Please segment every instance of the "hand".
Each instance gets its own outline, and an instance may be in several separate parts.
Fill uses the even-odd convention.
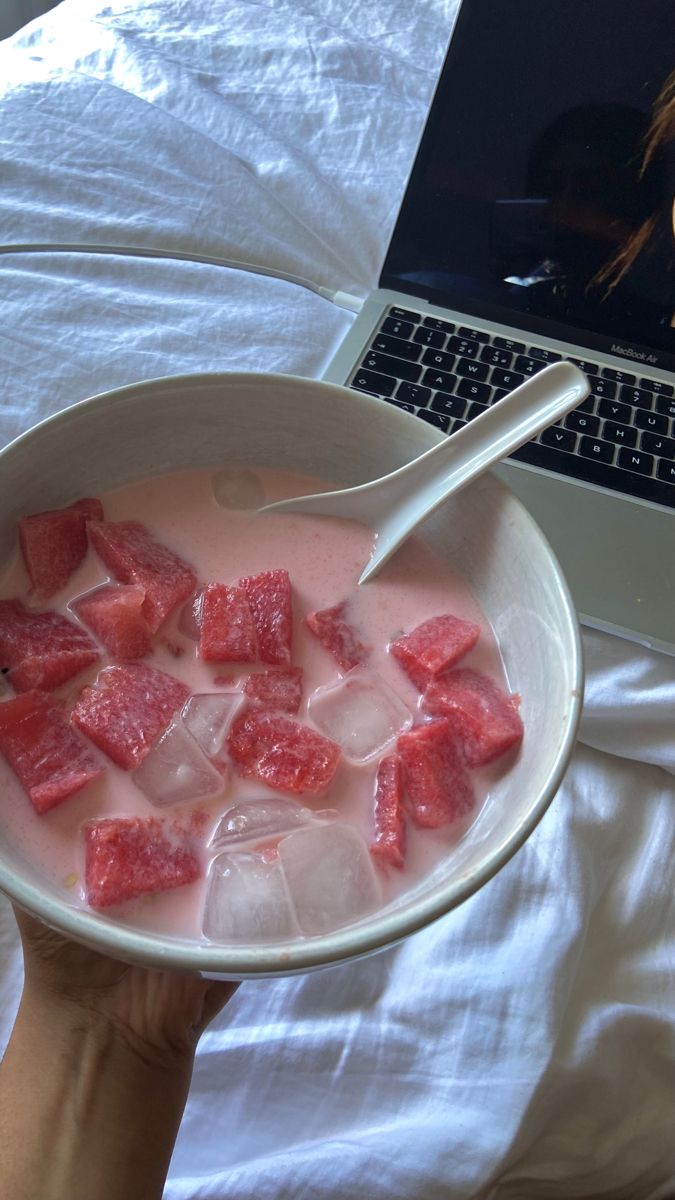
[[[128,965],[67,939],[19,909],[14,909],[23,945],[26,987],[24,1000],[29,1003],[47,1003],[50,1007],[66,1005],[92,1019],[95,1024],[109,1023],[131,1048],[145,1058],[191,1055],[202,1032],[236,991],[237,983],[208,981],[200,977]]]
[[[24,912],[15,911],[24,950],[25,982],[19,1011],[0,1071],[0,1192],[14,1200],[92,1200],[160,1200],[174,1143],[189,1089],[195,1047],[203,1029],[235,992],[237,984],[213,982],[194,976],[127,965],[66,939]]]

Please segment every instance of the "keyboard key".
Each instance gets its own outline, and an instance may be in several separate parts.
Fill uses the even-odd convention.
[[[561,361],[562,355],[547,349],[536,347],[530,347],[528,353],[531,358],[536,359],[546,364]]]
[[[389,354],[399,358],[403,358],[412,361],[418,361],[421,353],[421,347],[411,342],[398,337],[385,334],[378,334],[371,346],[372,351]]]
[[[445,346],[446,335],[440,331],[419,326],[415,331],[413,335],[413,340],[423,345],[441,349]]]
[[[620,389],[619,397],[622,402],[629,404],[633,406],[651,410],[652,408],[653,394],[641,388],[635,388],[628,386],[622,386]]]
[[[525,376],[519,372],[498,368],[493,369],[490,381],[494,385],[507,391],[513,390],[524,381]]]
[[[618,465],[625,469],[642,474],[649,475],[653,474],[654,464],[654,457],[639,450],[623,448],[619,450]]]
[[[407,382],[401,382],[396,391],[396,398],[401,401],[419,407],[424,407],[428,402],[431,395],[431,389],[415,384]]]
[[[581,403],[577,407],[576,411],[590,414],[594,414],[595,412],[597,402],[595,397],[591,394]]]
[[[652,412],[637,410],[634,414],[634,423],[638,428],[649,431],[653,433],[668,434],[669,430],[669,422],[667,416]]]
[[[383,397],[386,401],[396,407],[413,414],[414,415],[418,415],[413,405],[402,402],[397,399],[389,397]]]
[[[634,386],[636,382],[635,376],[621,369],[603,367],[601,372],[602,376],[617,383]]]
[[[452,370],[455,363],[455,356],[444,351],[428,348],[423,353],[421,361],[425,365],[445,370]]]
[[[515,358],[514,366],[515,370],[521,373],[525,376],[531,377],[543,368],[546,364],[525,355],[521,355]]]
[[[673,385],[668,384],[661,381],[645,379],[640,379],[639,386],[661,396],[673,397],[675,393],[675,389]]]
[[[498,347],[516,354],[524,353],[525,349],[525,344],[508,338],[504,338],[500,336],[495,336],[493,339],[493,344]]]
[[[469,379],[463,378],[458,382],[456,390],[458,395],[469,400],[480,401],[483,405],[487,405],[490,399],[491,391],[489,385]]]
[[[394,306],[389,309],[390,317],[418,323],[421,319],[421,314],[398,306]]]
[[[490,346],[484,346],[479,356],[482,361],[498,368],[506,368],[510,367],[513,357],[512,353],[503,349]]]
[[[451,432],[454,433],[465,426],[466,427],[467,421],[462,419],[452,421],[451,426]]]
[[[428,409],[423,409],[417,415],[428,423],[436,426],[444,431],[448,430],[450,422],[449,418],[438,412]]]
[[[463,359],[460,357],[455,368],[457,376],[480,380],[486,380],[489,373],[489,368],[487,364],[472,360]]]
[[[580,454],[587,458],[596,460],[606,464],[612,463],[614,458],[615,448],[613,444],[602,440],[589,437],[582,437],[579,450]]]
[[[475,418],[488,410],[488,406],[485,404],[475,402],[470,405],[466,416],[469,421]]]
[[[404,342],[401,337],[393,337],[388,334],[378,334],[370,349],[381,354],[392,354],[399,359],[406,359],[411,362],[417,362],[422,351],[422,347],[417,346],[412,342]]]
[[[675,419],[675,399],[671,399],[657,395],[656,398],[656,410],[661,413]]]
[[[424,373],[420,382],[426,386],[436,389],[452,392],[456,384],[456,379],[454,375],[449,373],[428,368]]]
[[[648,453],[668,459],[675,459],[675,438],[665,437],[647,432],[643,432],[640,437],[640,448]]]
[[[392,317],[387,317],[382,324],[381,329],[381,333],[395,336],[403,339],[407,339],[412,335],[414,327],[412,323]]]
[[[423,325],[426,327],[443,332],[447,334],[453,334],[455,331],[455,325],[447,320],[440,319],[435,317],[428,316],[423,319]]]
[[[453,336],[448,339],[447,350],[466,358],[474,358],[477,356],[479,347],[477,343],[458,336]]]
[[[488,343],[490,338],[488,333],[464,326],[459,328],[458,332],[461,337],[479,343]]]
[[[658,478],[667,483],[675,485],[675,462],[670,462],[663,459],[659,461],[657,471]]]
[[[598,402],[597,411],[599,416],[616,422],[629,423],[633,410],[630,405],[621,403],[617,401],[603,398]]]
[[[588,380],[592,393],[598,397],[615,398],[617,393],[617,384],[607,379],[602,378],[596,375],[589,375]]]
[[[509,394],[511,394],[506,390],[498,389],[493,392],[490,403],[494,404]]]
[[[565,419],[565,427],[579,433],[583,433],[592,437],[598,434],[600,429],[600,422],[598,418],[588,414],[574,411],[567,415]]]
[[[393,378],[379,374],[369,370],[359,369],[353,377],[352,384],[356,389],[368,391],[379,396],[388,397],[392,396],[398,381]]]
[[[459,397],[450,395],[443,392],[437,392],[431,403],[431,409],[439,412],[454,418],[462,418],[465,413],[467,405],[465,400]]]
[[[422,369],[418,364],[384,354],[369,352],[365,357],[361,365],[368,370],[374,371],[412,382],[418,382]]]
[[[631,447],[636,447],[638,434],[636,429],[632,426],[605,421],[602,430],[602,437],[606,440]]]
[[[567,429],[562,429],[555,425],[543,431],[539,436],[539,440],[543,445],[557,448],[569,452],[574,452],[578,435],[574,431]]]
[[[592,363],[587,360],[574,357],[569,357],[567,360],[578,366],[581,371],[587,375],[590,374],[598,374],[599,369],[598,364]]]

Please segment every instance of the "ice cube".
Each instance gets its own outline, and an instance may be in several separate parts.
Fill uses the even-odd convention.
[[[309,716],[322,733],[340,745],[346,758],[356,763],[367,761],[383,750],[397,735],[412,724],[411,714],[400,698],[374,670],[358,666],[347,673],[337,684],[318,689],[309,700]]]
[[[295,831],[280,841],[278,848],[279,861],[284,872],[289,893],[298,923],[303,933],[313,935],[328,933],[362,917],[381,902],[380,888],[366,844],[356,830],[343,823],[317,824]]]
[[[340,819],[340,814],[338,810],[334,809],[321,809],[313,812],[313,818],[318,821],[323,822],[335,821]]]
[[[180,612],[178,620],[178,631],[193,640],[198,641],[200,636],[199,625],[203,590],[201,590],[184,605]]]
[[[265,493],[261,480],[255,472],[248,467],[231,464],[214,474],[212,481],[212,489],[215,500],[222,508],[239,510],[260,508],[265,502]]]
[[[281,868],[278,862],[266,862],[260,855],[240,851],[232,853],[223,853],[214,859],[210,869],[203,920],[203,933],[212,941],[257,943],[295,937],[298,933],[293,917]]]
[[[180,720],[172,723],[152,748],[132,775],[134,781],[152,803],[160,808],[174,804],[192,802],[216,795],[223,787],[224,781],[223,776],[208,760]]]
[[[293,829],[306,824],[312,819],[312,811],[289,799],[279,798],[262,798],[240,802],[226,812],[219,823],[212,838],[212,844],[219,847],[286,833]]]
[[[241,692],[229,692],[198,694],[191,696],[183,708],[182,719],[185,726],[203,752],[209,757],[213,757],[219,753],[231,722],[242,701]]]

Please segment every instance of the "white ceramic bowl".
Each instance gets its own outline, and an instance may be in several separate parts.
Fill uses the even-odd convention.
[[[423,535],[463,575],[498,636],[511,688],[521,694],[526,736],[515,766],[503,777],[469,831],[443,863],[404,896],[356,924],[329,935],[286,944],[251,946],[224,946],[146,933],[117,924],[113,918],[78,907],[7,845],[0,845],[0,887],[15,901],[64,933],[127,961],[200,972],[221,978],[248,978],[292,974],[362,956],[396,942],[454,908],[487,882],[527,839],[557,791],[571,753],[581,706],[582,664],[578,624],[566,585],[547,542],[522,505],[490,474],[453,498],[424,525]],[[172,469],[218,466],[227,460],[302,471],[348,487],[391,471],[438,442],[443,435],[422,421],[377,400],[334,385],[277,375],[213,374],[162,379],[120,389],[86,400],[43,422],[0,453],[0,563],[14,545],[16,517],[71,502],[78,495],[96,494],[138,478]]]

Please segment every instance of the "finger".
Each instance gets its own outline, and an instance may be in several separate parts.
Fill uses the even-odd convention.
[[[209,1024],[225,1006],[234,995],[239,986],[238,982],[229,981],[225,982],[214,981],[209,987],[205,995],[202,1009],[202,1013],[198,1028],[199,1037]]]
[[[47,957],[60,951],[67,945],[67,940],[60,934],[53,930],[27,911],[14,904],[13,908],[14,914],[25,951],[28,948],[35,950],[43,956]]]

